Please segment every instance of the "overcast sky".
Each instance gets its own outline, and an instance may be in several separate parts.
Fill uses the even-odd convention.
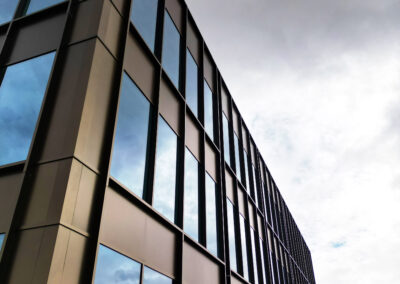
[[[186,0],[202,34],[266,162],[312,253],[317,284],[399,283],[400,275],[400,57],[400,0]]]

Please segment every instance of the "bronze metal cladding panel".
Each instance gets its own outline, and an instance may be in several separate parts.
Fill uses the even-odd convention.
[[[254,215],[254,207],[250,202],[248,203],[249,209],[249,219],[250,225],[253,229],[257,229],[256,227],[256,223]]]
[[[155,95],[154,90],[156,69],[152,61],[149,57],[144,51],[142,47],[138,44],[135,38],[130,34],[127,39],[125,52],[124,63],[124,67],[126,71],[138,86],[147,98],[154,104],[155,100]]]
[[[101,225],[99,241],[117,250],[130,257],[146,264],[158,270],[163,273],[172,277],[175,275],[176,235],[149,215],[127,200],[111,188],[107,188],[106,192]]]
[[[60,81],[55,91],[52,95],[56,97],[52,113],[49,119],[49,124],[43,147],[43,151],[41,156],[41,160],[53,160],[72,156],[74,152],[77,137],[81,118],[81,114],[84,102],[96,41],[96,39],[74,45],[68,48],[65,55],[65,61],[63,70],[60,77]]]
[[[226,116],[229,121],[230,119],[229,104],[228,99],[229,97],[227,91],[226,91],[224,86],[220,89],[222,89],[222,93],[221,91],[222,97],[221,96],[222,104],[222,109]]]
[[[233,116],[233,128],[238,137],[239,138],[240,138],[239,131],[239,123],[238,116],[237,112],[235,108],[234,107],[232,112]]]
[[[246,216],[245,209],[245,194],[241,188],[239,188],[238,191],[238,205],[240,213],[242,213],[242,214],[247,220]]]
[[[258,214],[257,213],[258,221],[258,233],[260,237],[260,238],[264,239],[263,235],[262,231],[263,233],[263,221],[262,217]]]
[[[212,261],[207,257],[188,244],[184,242],[183,251],[183,265],[182,269],[183,273],[183,284],[215,284],[220,283],[220,268],[217,264]]]
[[[20,190],[22,179],[23,173],[16,173],[0,176],[0,232],[6,232],[8,229],[13,217],[14,212]]]
[[[226,190],[226,194],[229,199],[230,199],[233,204],[235,204],[234,193],[234,186],[233,179],[230,173],[226,170],[225,171],[225,176]]]
[[[217,182],[217,158],[216,154],[207,141],[205,144],[205,164],[206,170],[214,180],[215,181]]]
[[[165,0],[165,6],[174,22],[176,26],[181,34],[182,36],[183,22],[183,9],[181,4],[179,0]]]
[[[65,13],[52,14],[54,15],[47,14],[41,18],[36,18],[34,23],[29,22],[29,25],[24,25],[19,28],[17,33],[15,36],[15,43],[12,49],[8,62],[9,64],[50,51],[55,50],[58,46],[60,42],[65,19]]]
[[[199,161],[201,161],[200,156],[200,132],[198,128],[196,126],[191,118],[187,115],[186,116],[186,122],[185,126],[186,132],[186,144],[187,146],[197,159]]]
[[[181,127],[180,110],[181,106],[180,102],[173,93],[172,91],[163,78],[160,83],[160,91],[159,106],[159,110],[163,117],[168,123],[171,127],[176,133],[177,135],[181,136]]]
[[[187,44],[190,51],[193,57],[199,66],[200,62],[200,40],[197,33],[196,33],[192,23],[189,20],[187,27]]]
[[[91,166],[94,170],[99,170],[106,133],[106,127],[108,116],[108,112],[113,91],[113,80],[116,69],[116,61],[102,44],[97,39],[91,69],[85,99],[79,130],[75,152],[77,156],[86,164]]]
[[[210,87],[213,92],[215,93],[215,86],[214,82],[215,74],[215,68],[214,64],[211,59],[207,52],[205,52],[204,57],[204,76]]]
[[[127,0],[112,0],[112,1],[118,10],[121,14],[124,14],[125,9],[129,8],[129,2],[131,1]]]
[[[234,276],[232,274],[231,279],[231,284],[242,284],[245,283],[241,281]]]

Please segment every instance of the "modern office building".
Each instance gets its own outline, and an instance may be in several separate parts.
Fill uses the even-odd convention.
[[[310,252],[244,122],[185,3],[179,0],[0,0],[0,283],[69,283],[130,283],[184,283],[188,284],[237,283],[283,284],[296,283],[315,283]]]

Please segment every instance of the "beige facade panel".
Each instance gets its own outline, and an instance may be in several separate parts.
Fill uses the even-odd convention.
[[[0,233],[6,232],[8,229],[12,220],[20,191],[20,187],[22,182],[23,173],[15,173],[1,176],[0,177]]]
[[[136,260],[152,267],[163,273],[172,277],[175,275],[176,241],[176,235],[163,225],[120,195],[111,188],[107,188],[105,197],[99,241]]]
[[[217,181],[217,175],[218,177],[217,170],[217,155],[207,141],[205,144],[205,164],[206,170],[209,174],[214,180],[216,183]]]
[[[229,103],[229,96],[227,91],[226,91],[224,86],[222,86],[221,91],[222,89],[221,96],[222,106],[222,110],[224,113],[227,119],[230,120]]]
[[[234,192],[235,190],[234,186],[234,182],[233,178],[230,173],[226,170],[225,171],[225,176],[226,190],[226,194],[229,199],[230,199],[233,204],[235,204]]]
[[[200,45],[201,41],[191,21],[188,21],[187,26],[187,45],[194,59],[197,63],[199,65],[201,61],[200,59],[201,53]]]
[[[256,224],[256,222],[254,214],[254,207],[250,202],[248,203],[249,209],[249,222],[251,227],[255,230],[257,229]]]
[[[181,35],[183,34],[183,21],[184,23],[183,14],[183,8],[181,2],[178,0],[165,0],[165,6],[168,12],[173,20]]]
[[[263,239],[264,239],[263,234],[263,222],[262,215],[261,217],[258,213],[257,215],[258,221],[258,233],[260,238]]]
[[[175,132],[179,136],[181,136],[181,104],[180,102],[166,82],[161,78],[160,86],[159,109],[160,113],[170,126]]]
[[[185,126],[186,136],[186,141],[185,143],[192,153],[196,158],[199,161],[201,161],[200,140],[200,131],[197,127],[193,121],[189,116],[190,115],[186,115],[186,122]]]
[[[215,68],[214,64],[212,60],[207,52],[205,52],[204,55],[204,76],[209,86],[213,93],[215,93],[216,90],[215,85]]]
[[[220,283],[220,266],[212,261],[202,253],[199,252],[189,244],[184,243],[183,248],[183,265],[182,269],[183,273],[183,283],[186,284],[214,284]]]
[[[242,140],[243,146],[247,153],[249,152],[248,147],[248,133],[245,127],[243,125],[242,130]]]
[[[240,140],[239,123],[238,114],[236,108],[233,108],[232,115],[233,113],[233,129],[236,134]]]
[[[112,0],[113,3],[117,9],[118,9],[119,13],[123,15],[127,8],[128,10],[129,6],[129,1],[127,0]]]
[[[241,284],[246,283],[240,280],[234,276],[232,274],[231,279],[231,284]]]
[[[245,202],[245,194],[242,189],[238,189],[238,204],[239,212],[247,219],[246,215]]]

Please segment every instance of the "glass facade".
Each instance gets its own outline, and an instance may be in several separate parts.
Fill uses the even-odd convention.
[[[26,12],[23,14],[27,15],[38,11],[54,5],[62,2],[66,0],[30,0]]]
[[[240,234],[242,253],[242,257],[243,273],[243,277],[248,280],[249,280],[249,266],[247,254],[247,244],[249,243],[246,237],[246,229],[245,221],[244,217],[241,215],[239,215],[240,223]]]
[[[250,192],[250,183],[249,176],[248,161],[248,157],[247,153],[243,148],[243,152],[244,164],[245,176],[246,188],[247,192]]]
[[[263,282],[264,284],[268,284],[267,276],[266,271],[265,261],[264,256],[265,251],[264,248],[264,243],[262,239],[260,237],[259,240],[260,253],[261,265],[261,273],[263,278]]]
[[[150,103],[144,96],[131,79],[124,73],[122,82],[119,106],[116,131],[114,142],[110,174],[137,195],[143,198],[148,140],[150,109]]]
[[[235,155],[236,173],[238,179],[241,180],[241,173],[240,158],[239,145],[239,141],[237,136],[234,132],[234,139]]]
[[[0,2],[0,25],[5,23],[11,21],[13,17],[17,7],[19,1],[17,0],[3,0],[1,1]]]
[[[3,79],[0,84],[0,166],[11,163],[22,161],[26,159],[28,154],[32,138],[38,118],[53,62],[54,57],[54,53],[50,53],[45,55],[10,66],[6,68]]]
[[[143,275],[143,284],[172,284],[172,280],[164,275],[160,273],[145,266],[144,268]]]
[[[252,255],[253,263],[253,267],[254,283],[257,284],[259,283],[258,276],[258,268],[257,261],[256,246],[255,239],[254,237],[255,233],[253,229],[251,227],[250,231],[251,239]]]
[[[167,11],[165,11],[164,32],[163,37],[162,60],[162,65],[165,71],[177,89],[179,89],[180,85],[180,43],[181,37],[178,30],[175,25],[173,21]]]
[[[254,165],[252,165],[253,181],[253,186],[254,192],[253,196],[255,200],[255,202],[257,205],[258,207],[258,193],[257,186],[256,175],[256,171]]]
[[[199,239],[199,234],[198,230],[199,226],[199,204],[198,200],[199,192],[199,178],[198,180],[199,167],[198,162],[194,156],[190,152],[186,147],[185,156],[185,175],[184,198],[184,231],[195,240],[198,241]]]
[[[156,154],[155,176],[153,198],[153,207],[156,209],[172,222],[175,222],[175,203],[176,181],[177,155],[177,136],[160,115],[159,117]]]
[[[229,126],[228,121],[224,113],[223,113],[222,117],[223,125],[223,133],[224,147],[224,151],[225,161],[230,165],[231,165],[230,152],[229,133]]]
[[[216,256],[218,256],[218,245],[217,224],[216,189],[216,185],[212,178],[206,173],[206,241],[208,250],[212,252]]]
[[[156,32],[157,16],[158,4],[158,0],[134,0],[132,3],[131,20],[138,31],[150,49],[154,52],[155,44]]]
[[[198,114],[198,67],[189,50],[188,48],[186,54],[186,88],[185,92],[186,100],[187,104],[195,115],[197,118]]]
[[[204,124],[206,132],[212,141],[214,140],[214,131],[213,120],[214,116],[213,111],[213,94],[210,88],[205,80],[204,81]]]
[[[234,210],[234,205],[229,201],[231,200],[227,199],[227,203],[228,233],[229,249],[230,261],[230,265],[231,269],[237,271],[236,249],[235,232]]]

